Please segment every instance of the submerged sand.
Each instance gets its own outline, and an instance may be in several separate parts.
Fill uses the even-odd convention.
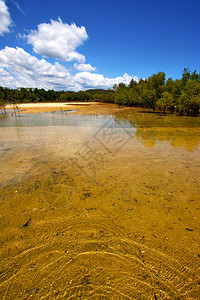
[[[82,105],[78,112],[90,114],[96,110],[110,114],[119,114],[115,124],[116,128],[89,126],[69,126],[5,127],[1,128],[1,155],[0,224],[0,298],[5,299],[162,299],[199,299],[200,293],[200,253],[199,249],[200,239],[200,207],[199,203],[200,185],[200,168],[199,127],[189,127],[191,122],[181,118],[174,127],[171,116],[155,120],[153,115],[140,114],[138,109],[126,110],[130,121],[139,123],[141,128],[124,128],[117,123],[124,120],[123,109],[113,105],[94,104],[90,106]]]

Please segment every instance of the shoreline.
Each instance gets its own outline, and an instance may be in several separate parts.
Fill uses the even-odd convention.
[[[112,103],[90,102],[60,102],[56,103],[23,103],[14,105],[12,104],[7,104],[4,109],[13,109],[16,105],[20,112],[21,113],[40,113],[57,111],[70,110],[77,110],[72,114],[109,114],[118,111],[122,111],[127,109],[127,107],[120,107],[116,104]]]
[[[99,104],[99,102],[45,102],[33,103],[29,102],[31,103],[23,103],[15,104],[17,105],[15,106],[20,106],[21,108],[38,107],[64,107],[70,105],[84,105]],[[13,105],[16,105],[14,104],[8,104],[4,107],[7,108],[13,108]]]

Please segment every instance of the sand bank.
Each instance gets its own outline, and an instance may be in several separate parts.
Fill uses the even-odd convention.
[[[118,105],[109,103],[89,102],[68,102],[62,103],[64,102],[60,103],[27,103],[17,104],[17,108],[21,110],[21,113],[36,113],[53,111],[66,110],[76,110],[76,112],[74,113],[81,114],[108,114],[117,111],[127,109],[125,108],[119,108]],[[6,105],[5,109],[13,109],[13,105],[11,103],[10,105]]]

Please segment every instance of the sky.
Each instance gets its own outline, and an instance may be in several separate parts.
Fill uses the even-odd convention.
[[[27,87],[60,90],[70,90],[75,91],[96,88],[112,88],[114,84],[122,82],[128,85],[132,78],[137,81],[141,78],[146,78],[161,71],[166,73],[166,78],[180,79],[184,68],[188,68],[192,71],[196,70],[200,74],[200,0],[136,0],[103,0],[99,1],[89,0],[41,0],[0,0],[0,86],[12,88]]]

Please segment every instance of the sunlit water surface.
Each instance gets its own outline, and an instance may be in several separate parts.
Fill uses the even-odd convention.
[[[76,115],[71,112],[57,112],[0,116],[0,299],[200,299],[200,177],[200,119],[172,116],[161,116],[129,109],[131,111],[107,115]]]

